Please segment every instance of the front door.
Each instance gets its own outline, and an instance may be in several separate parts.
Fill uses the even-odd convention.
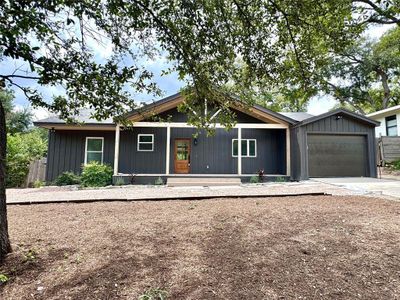
[[[174,169],[175,173],[181,174],[185,174],[189,173],[190,167],[190,154],[191,140],[189,139],[175,139],[174,154]]]

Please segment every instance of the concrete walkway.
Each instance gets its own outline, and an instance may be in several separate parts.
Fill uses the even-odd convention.
[[[263,196],[272,196],[320,193],[319,194],[347,195],[362,194],[329,184],[313,181],[302,181],[304,182],[282,183],[246,184],[239,186],[194,187],[178,187],[156,186],[133,186],[111,187],[96,189],[79,189],[76,187],[49,187],[25,189],[7,189],[7,204],[22,204],[45,203],[61,202],[108,201],[158,200],[169,199],[191,199],[220,197]]]
[[[400,180],[387,179],[367,178],[321,178],[319,179],[312,179],[315,181],[326,184],[330,184],[335,186],[340,187],[359,193],[364,194],[381,195],[400,199]]]

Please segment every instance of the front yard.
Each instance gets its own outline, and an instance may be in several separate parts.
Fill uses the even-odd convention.
[[[45,204],[8,207],[10,232],[14,250],[0,270],[9,280],[0,286],[0,299],[136,299],[150,288],[158,288],[168,293],[168,299],[278,299],[282,298],[333,299],[395,299],[400,297],[400,202],[353,196],[326,196],[322,197],[262,198],[191,201],[105,202],[73,204]]]

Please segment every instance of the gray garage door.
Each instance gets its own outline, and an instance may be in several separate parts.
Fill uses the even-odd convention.
[[[308,155],[309,177],[343,177],[352,176],[356,177],[363,176],[368,176],[367,171],[367,145],[365,136],[355,135],[321,135],[309,134],[307,139],[308,141]]]

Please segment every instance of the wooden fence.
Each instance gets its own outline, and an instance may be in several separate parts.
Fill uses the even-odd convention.
[[[378,163],[383,166],[387,163],[400,159],[400,137],[381,137],[377,139],[378,147],[378,152],[377,150],[378,158]]]
[[[26,180],[25,187],[29,187],[33,186],[33,183],[38,180],[43,181],[45,181],[46,167],[46,158],[42,158],[32,162],[29,167],[29,172]]]

